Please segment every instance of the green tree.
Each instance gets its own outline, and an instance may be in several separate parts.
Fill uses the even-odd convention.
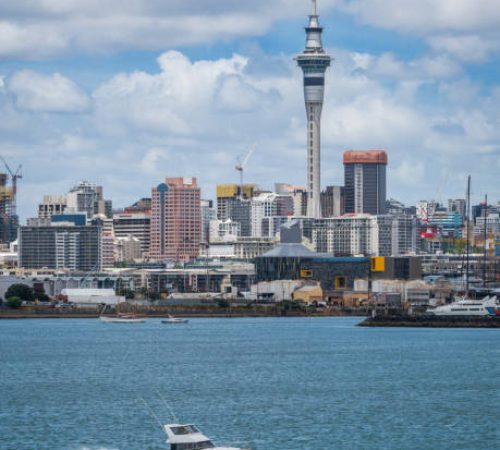
[[[17,297],[21,299],[21,301],[34,302],[34,293],[32,288],[24,284],[12,284],[7,290],[5,297],[7,300],[13,297]]]
[[[16,296],[12,296],[7,299],[7,306],[12,309],[17,309],[21,307],[22,305],[22,299]]]

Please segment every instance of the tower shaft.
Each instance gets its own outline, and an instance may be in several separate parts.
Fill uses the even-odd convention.
[[[313,218],[321,218],[321,205],[320,201],[321,185],[321,141],[320,137],[321,123],[321,115],[324,95],[325,73],[331,62],[331,58],[323,49],[321,40],[322,30],[319,24],[316,8],[316,0],[312,1],[312,12],[309,18],[309,25],[305,28],[306,34],[306,46],[303,52],[295,58],[303,73],[303,80],[305,104],[307,119],[307,186],[308,190],[307,211],[307,216]]]

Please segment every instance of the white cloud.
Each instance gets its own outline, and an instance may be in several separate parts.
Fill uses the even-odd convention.
[[[342,0],[340,8],[353,15],[362,23],[378,27],[416,35],[425,38],[433,50],[438,53],[445,53],[461,61],[469,63],[476,63],[485,61],[500,50],[500,8],[497,0],[408,0],[397,2],[393,0]]]
[[[9,81],[9,88],[16,98],[16,106],[21,109],[43,112],[83,112],[89,109],[90,103],[88,96],[74,82],[58,73],[47,75],[27,70],[23,70],[14,74]]]
[[[500,49],[500,43],[497,39],[493,39],[474,35],[442,35],[429,38],[430,46],[437,52],[443,52],[453,55],[456,59],[461,61],[479,63],[487,61],[491,53]]]
[[[0,2],[0,16],[3,20],[0,24],[0,58],[13,57],[36,59],[78,51],[103,52],[134,49],[145,50],[160,50],[183,45],[204,44],[217,41],[224,41],[237,37],[263,35],[276,21],[306,15],[310,6],[303,0],[254,0],[247,2],[228,0],[183,0],[134,0],[130,1],[112,0],[45,0],[34,2],[30,0]],[[323,0],[320,11],[327,12],[332,7],[336,0]]]
[[[151,187],[170,175],[198,176],[205,197],[213,197],[214,185],[220,182],[236,182],[238,177],[234,167],[237,156],[245,153],[253,142],[260,142],[247,168],[245,178],[269,188],[275,180],[303,184],[305,176],[305,117],[300,71],[289,56],[270,56],[274,66],[278,61],[284,69],[266,74],[262,69],[255,71],[253,58],[237,55],[227,58],[193,61],[181,53],[170,51],[158,57],[159,71],[152,73],[142,71],[118,74],[100,85],[92,95],[94,107],[85,115],[50,115],[50,122],[42,108],[16,111],[19,122],[13,121],[8,133],[12,135],[7,154],[26,164],[27,178],[37,177],[45,190],[49,175],[44,168],[50,159],[52,169],[61,175],[68,186],[82,177],[104,184],[106,195],[113,198],[118,207],[150,194]],[[438,57],[429,57],[428,67],[417,69],[426,59],[403,62],[391,55],[354,54],[335,50],[336,62],[328,73],[322,126],[323,184],[342,183],[342,152],[349,148],[367,149],[382,148],[389,152],[389,195],[409,202],[434,193],[440,176],[439,167],[446,167],[459,178],[470,172],[477,178],[482,189],[488,187],[491,196],[500,195],[494,171],[489,169],[499,164],[500,120],[498,116],[500,89],[484,94],[479,86],[466,78],[458,71],[442,70]],[[24,215],[33,214],[37,198],[24,196],[21,185],[20,205],[25,205]],[[6,92],[2,94],[4,111],[8,109],[12,86],[9,79]],[[260,55],[260,68],[266,67],[267,55]],[[1,142],[3,147],[8,140],[4,135]]]
[[[380,27],[424,34],[437,32],[450,31],[462,32],[484,30],[497,30],[500,25],[500,10],[497,0],[407,0],[395,3],[394,0],[344,0],[342,5],[343,9],[356,15],[361,21]]]

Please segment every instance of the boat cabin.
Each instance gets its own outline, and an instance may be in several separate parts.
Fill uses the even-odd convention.
[[[169,424],[164,426],[170,446],[170,450],[202,450],[215,448],[215,445],[192,424],[183,425],[177,424]]]

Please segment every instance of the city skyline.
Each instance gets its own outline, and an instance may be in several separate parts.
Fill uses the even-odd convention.
[[[305,185],[305,128],[301,76],[292,58],[303,45],[303,22],[310,9],[310,0],[287,2],[252,2],[252,7],[221,1],[211,2],[211,12],[192,2],[159,6],[147,1],[138,10],[124,9],[129,25],[123,29],[111,9],[97,8],[93,3],[75,2],[57,14],[46,5],[30,11],[22,1],[1,6],[5,40],[0,52],[2,131],[0,152],[12,166],[22,162],[25,176],[19,184],[18,209],[22,220],[33,215],[42,195],[62,193],[81,178],[104,185],[117,206],[124,206],[147,194],[151,185],[169,176],[198,176],[204,197],[214,198],[216,183],[237,181],[235,162],[255,140],[260,144],[245,172],[245,180],[269,189],[275,181]],[[500,196],[496,179],[499,166],[498,83],[492,75],[499,64],[497,30],[500,18],[493,2],[460,2],[451,13],[440,0],[409,3],[407,14],[391,12],[389,1],[335,2],[324,0],[318,4],[325,32],[324,49],[336,58],[334,70],[327,72],[325,112],[323,119],[322,186],[343,184],[342,152],[346,150],[382,148],[388,152],[391,162],[388,168],[388,195],[409,204],[425,198],[446,202],[448,198],[463,197],[468,173],[473,176],[473,202],[478,202],[487,191],[494,202]],[[192,31],[188,37],[165,31],[176,17],[188,20]],[[159,27],[141,36],[143,24],[159,16]],[[100,16],[103,20],[95,20],[89,33],[89,19]],[[48,26],[52,32],[41,33]]]

